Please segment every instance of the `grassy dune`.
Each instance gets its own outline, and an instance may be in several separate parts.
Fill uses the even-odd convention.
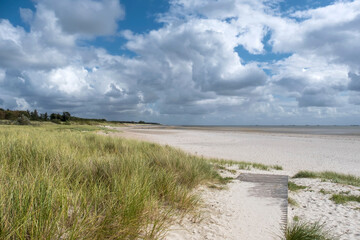
[[[173,214],[184,213],[193,209],[198,200],[191,190],[201,183],[218,182],[222,181],[210,163],[201,158],[189,155],[179,150],[154,144],[100,136],[90,131],[99,129],[93,126],[72,126],[46,125],[44,126],[0,126],[0,239],[154,239],[160,236]]]

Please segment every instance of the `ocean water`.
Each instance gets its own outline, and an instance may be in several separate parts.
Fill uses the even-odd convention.
[[[360,126],[300,126],[187,126],[176,126],[176,128],[183,129],[211,130],[216,131],[230,131],[235,132],[233,131],[246,132],[256,132],[279,133],[302,134],[327,135],[341,135],[360,136]]]

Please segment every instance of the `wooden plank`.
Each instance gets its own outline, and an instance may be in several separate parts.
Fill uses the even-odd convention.
[[[254,187],[250,189],[250,195],[258,197],[267,197],[279,199],[281,203],[281,212],[282,210],[281,224],[285,232],[287,226],[288,216],[288,176],[284,175],[261,174],[243,173],[237,177],[240,181],[256,183]]]

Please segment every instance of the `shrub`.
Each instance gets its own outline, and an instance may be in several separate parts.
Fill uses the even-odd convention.
[[[57,124],[61,124],[61,120],[59,119],[53,119],[50,121]]]
[[[21,116],[17,118],[16,123],[16,124],[21,125],[31,125],[31,123],[29,119],[23,114]]]

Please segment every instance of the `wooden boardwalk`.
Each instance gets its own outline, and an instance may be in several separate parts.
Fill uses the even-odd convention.
[[[287,225],[288,207],[288,176],[284,175],[259,174],[244,173],[239,175],[238,180],[245,182],[249,182],[256,183],[255,186],[250,189],[250,195],[258,197],[263,197],[274,198],[278,199],[281,203],[281,212],[282,210],[281,224],[285,231]]]

